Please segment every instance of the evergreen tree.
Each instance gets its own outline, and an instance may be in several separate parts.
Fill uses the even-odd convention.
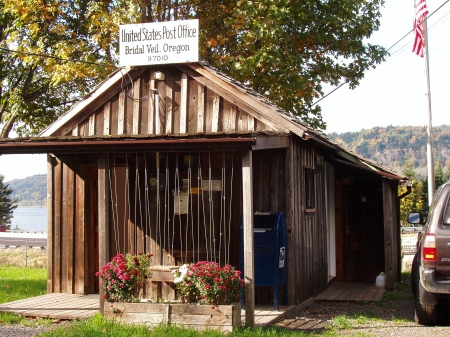
[[[442,164],[439,160],[434,166],[434,172],[435,190],[436,190],[447,181],[444,172]],[[428,174],[423,180],[422,182],[423,186],[428,186]],[[427,205],[428,203],[428,193],[425,193],[425,201]]]
[[[447,165],[444,175],[444,182],[446,182],[450,180],[450,164],[448,165]]]
[[[0,174],[0,224],[9,225],[11,224],[11,220],[13,217],[13,211],[18,207],[15,204],[16,200],[11,199],[11,195],[13,191],[8,184],[4,183],[4,176]]]

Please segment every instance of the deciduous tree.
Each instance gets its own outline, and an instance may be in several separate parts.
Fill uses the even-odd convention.
[[[407,159],[403,167],[403,174],[408,177],[411,184],[411,190],[410,194],[400,200],[400,220],[403,226],[408,224],[407,219],[409,212],[421,212],[424,216],[427,209],[427,204],[425,201],[423,189],[423,185],[422,181],[418,180],[411,159]],[[406,187],[399,187],[399,193],[402,194],[406,192]]]
[[[289,0],[252,1],[196,0],[140,0],[106,1],[80,0],[76,1],[0,0],[2,20],[0,47],[33,54],[18,54],[2,50],[0,55],[1,77],[4,87],[1,97],[0,123],[3,128],[0,136],[6,137],[13,128],[20,134],[36,133],[67,109],[71,103],[111,70],[106,66],[118,62],[114,57],[118,46],[118,27],[122,23],[152,22],[196,18],[200,19],[200,57],[240,81],[247,84],[318,130],[327,128],[318,105],[313,106],[313,102],[322,96],[324,83],[335,85],[344,81],[352,88],[356,87],[368,69],[383,61],[387,52],[381,47],[368,44],[366,40],[379,27],[380,7],[384,5],[384,0]],[[64,57],[93,63],[93,64],[62,61]],[[34,54],[47,54],[58,58],[44,58]]]

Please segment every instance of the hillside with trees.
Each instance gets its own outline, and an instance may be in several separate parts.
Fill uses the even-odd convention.
[[[17,199],[18,206],[23,207],[46,207],[46,203],[47,179],[45,174],[44,174],[27,177],[22,179],[15,179],[8,182],[9,187],[13,190],[11,196],[13,199]]]
[[[344,147],[356,153],[373,160],[383,165],[393,169],[399,173],[403,173],[403,168],[407,160],[411,160],[411,166],[416,173],[418,179],[423,179],[426,177],[427,163],[427,136],[426,127],[399,126],[389,126],[387,127],[376,127],[369,129],[364,129],[358,132],[330,133],[327,135],[331,140]],[[434,140],[433,149],[435,166],[440,166],[445,172],[449,172],[450,166],[450,126],[441,126],[433,127],[433,136]]]

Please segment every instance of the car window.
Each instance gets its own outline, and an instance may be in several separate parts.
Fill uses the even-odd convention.
[[[448,197],[446,206],[445,208],[443,220],[443,224],[446,226],[450,226],[450,197],[449,199]]]

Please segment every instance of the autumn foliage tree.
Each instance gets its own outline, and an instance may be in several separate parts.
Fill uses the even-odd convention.
[[[310,0],[231,1],[215,0],[142,0],[104,1],[82,0],[76,1],[0,0],[2,20],[0,51],[1,79],[6,85],[1,97],[0,124],[2,128],[0,137],[6,137],[13,128],[20,134],[32,134],[39,131],[69,107],[72,102],[113,69],[108,66],[117,64],[118,32],[119,24],[145,22],[155,22],[196,18],[200,19],[200,57],[240,81],[247,84],[288,111],[298,116],[313,127],[325,130],[326,124],[322,119],[320,106],[312,103],[324,94],[322,84],[336,85],[346,81],[351,88],[356,87],[368,69],[383,61],[387,52],[381,47],[364,42],[379,27],[380,9],[385,0],[336,0],[330,1]],[[61,61],[68,58],[88,62],[84,63]],[[19,54],[4,50],[11,49],[33,54]],[[51,55],[57,58],[44,58],[35,54]]]
[[[419,212],[425,216],[428,209],[427,199],[426,201],[424,190],[424,185],[422,181],[417,179],[417,175],[412,164],[412,162],[409,158],[405,163],[403,167],[403,173],[409,180],[411,184],[411,190],[409,194],[400,200],[400,220],[402,225],[407,226],[408,224],[407,218],[410,212]],[[406,187],[399,187],[399,194],[402,194],[406,192]]]

